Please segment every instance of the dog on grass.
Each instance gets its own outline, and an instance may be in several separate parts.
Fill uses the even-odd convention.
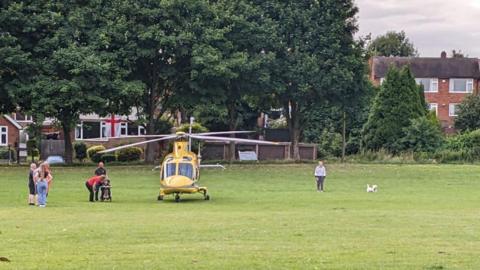
[[[366,191],[369,192],[377,192],[378,186],[376,185],[371,185],[371,187],[368,183],[367,185],[367,187]]]

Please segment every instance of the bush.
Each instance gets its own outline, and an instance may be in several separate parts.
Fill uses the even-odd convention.
[[[426,117],[421,117],[411,121],[411,125],[403,130],[406,136],[402,138],[403,145],[405,150],[417,152],[434,152],[440,148],[444,142],[443,135],[439,126],[435,121]]]
[[[16,153],[14,149],[10,149],[10,155],[7,147],[4,147],[0,148],[0,159],[4,159],[8,160],[10,157],[12,161],[15,161],[16,159]]]
[[[471,149],[476,147],[480,147],[480,130],[475,130],[473,131],[464,133],[464,134],[459,135],[450,137],[447,139],[446,146],[447,149],[450,150],[458,151]]]
[[[193,123],[192,126],[192,133],[199,133],[208,132],[208,129],[200,124],[201,123]],[[178,126],[177,131],[182,132],[188,133],[190,125],[188,123],[184,123],[186,124],[182,124],[179,128]]]
[[[35,156],[39,156],[39,152],[37,142],[35,139],[31,139],[27,141],[27,151],[28,155],[35,157]]]
[[[143,151],[141,148],[137,147],[131,147],[123,149],[117,151],[117,153],[118,161],[125,162],[132,161],[136,161],[141,159],[141,154],[142,156]]]
[[[444,150],[440,150],[442,151],[439,151],[434,154],[434,158],[437,162],[441,163],[456,162],[465,162],[465,161],[469,162],[473,162],[475,160],[474,159],[470,152],[462,150],[460,151]]]
[[[106,163],[113,162],[117,160],[117,156],[114,154],[103,154],[101,157],[101,161],[105,162]]]
[[[335,157],[340,157],[342,152],[342,135],[339,133],[334,132],[333,129],[324,129],[319,139],[318,149],[317,156],[318,158]]]
[[[87,154],[90,159],[91,160],[96,163],[100,162],[102,157],[102,154],[97,153],[106,149],[103,145],[96,145],[98,146],[93,146],[89,148],[88,147]]]
[[[87,147],[85,143],[81,142],[78,142],[74,144],[75,156],[75,158],[79,160],[80,162],[84,162],[82,161],[87,158]]]

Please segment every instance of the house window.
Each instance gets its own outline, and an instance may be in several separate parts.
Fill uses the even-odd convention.
[[[132,122],[127,126],[127,129],[128,135],[133,136],[141,135],[145,135],[146,134],[145,129],[145,127],[141,125],[137,125],[136,123]]]
[[[120,136],[127,136],[128,134],[128,123],[124,122],[123,122],[121,123],[120,124]]]
[[[450,92],[457,93],[472,93],[473,91],[473,79],[450,79],[449,90]]]
[[[75,129],[75,139],[78,140],[82,140],[83,138],[83,122],[79,124],[78,124]]]
[[[436,116],[437,114],[438,116],[438,104],[436,103],[430,103],[426,106],[428,106],[428,110],[430,111],[434,111]]]
[[[458,105],[460,104],[456,103],[453,103],[449,104],[449,116],[457,116],[458,110]]]
[[[21,122],[31,122],[33,121],[33,117],[30,115],[23,114],[19,112],[17,112],[13,114],[14,121],[15,120]]]
[[[415,78],[416,82],[418,85],[422,85],[424,89],[424,92],[438,92],[438,78]]]
[[[107,123],[103,121],[100,124],[100,138],[106,138],[110,137],[111,133],[110,135],[110,125],[107,125]]]
[[[90,122],[82,121],[81,126],[81,131],[82,139],[98,139],[100,136],[101,135],[100,130],[100,122]]]
[[[138,129],[138,135],[145,135],[146,133],[145,127],[144,126],[140,126],[139,124]]]
[[[8,127],[6,126],[0,126],[0,145],[3,146],[7,146],[8,144]]]

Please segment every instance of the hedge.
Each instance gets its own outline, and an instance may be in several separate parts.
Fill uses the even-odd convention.
[[[129,148],[122,149],[117,151],[117,157],[118,161],[124,162],[131,161],[135,161],[140,160],[142,155],[143,151],[141,148],[137,147],[127,147]]]
[[[91,160],[96,163],[100,162],[102,158],[102,154],[97,153],[104,150],[106,150],[106,148],[102,145],[96,145],[98,146],[93,146],[89,148],[88,147],[87,154],[90,159]]]

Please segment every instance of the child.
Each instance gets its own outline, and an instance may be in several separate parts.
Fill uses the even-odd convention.
[[[36,190],[34,178],[37,167],[35,163],[31,163],[30,167],[28,185],[29,189],[28,204],[32,206],[35,205],[35,200]]]
[[[106,201],[106,200],[110,201],[112,200],[111,193],[111,188],[110,181],[109,179],[105,179],[100,187],[101,193],[101,201]]]

